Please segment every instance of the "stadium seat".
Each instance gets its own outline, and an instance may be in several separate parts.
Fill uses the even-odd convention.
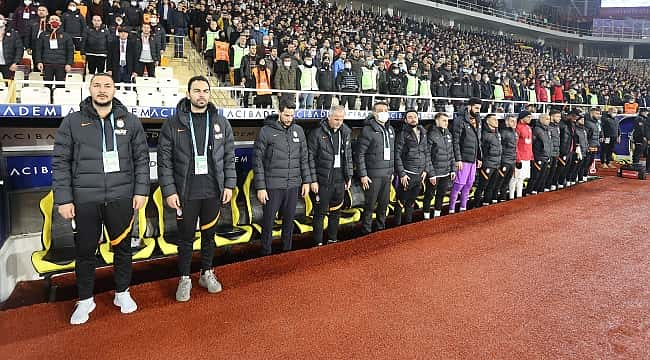
[[[164,255],[173,255],[178,253],[177,245],[178,241],[178,231],[176,217],[176,213],[174,209],[169,208],[164,205],[161,189],[158,187],[153,194],[153,200],[158,213],[158,220],[159,234],[157,240],[158,247]],[[195,234],[195,240],[193,243],[193,250],[199,250],[201,245],[200,242],[200,233],[198,230]]]
[[[8,103],[9,101],[9,89],[5,87],[1,87],[3,88],[0,88],[0,103]]]
[[[61,105],[78,105],[81,100],[81,96],[82,92],[81,87],[77,88],[58,88],[54,89],[53,97],[54,99],[54,104]]]
[[[253,171],[250,170],[244,182],[243,187],[244,194],[249,223],[254,227],[257,232],[261,234],[262,230],[263,206],[257,199],[256,192],[253,185]],[[276,238],[280,237],[281,233],[282,220],[276,219],[272,232],[272,238]]]
[[[89,87],[90,89],[90,84],[89,82],[85,82],[81,88],[81,99],[83,100],[90,96],[90,92]]]
[[[216,245],[220,247],[227,246],[249,242],[251,240],[253,233],[253,227],[249,225],[239,225],[240,221],[240,211],[236,202],[239,192],[238,188],[236,186],[233,190],[232,201],[226,205],[222,205],[218,222],[216,228],[216,233],[215,237]]]
[[[313,218],[310,214],[312,213],[312,205],[311,201],[308,196],[304,198],[298,195],[298,200],[296,206],[296,210],[294,218],[294,222],[295,226],[299,233],[307,233],[313,231]]]
[[[150,77],[136,77],[134,80],[135,84],[135,88],[136,92],[150,92],[155,91],[158,87],[158,81],[156,78]]]
[[[179,101],[187,96],[177,93],[173,93],[175,94],[165,94],[163,101],[163,106],[168,107],[176,107]]]
[[[83,80],[84,82],[83,77],[81,74],[73,73],[68,73],[66,74],[65,83],[65,88],[70,89],[75,89],[84,87]]]
[[[129,90],[117,90],[115,93],[115,98],[117,98],[123,105],[128,106],[137,106],[137,95],[135,91]]]
[[[50,88],[46,87],[33,87],[29,86],[31,87],[26,87],[21,90],[20,101],[21,104],[51,104],[51,97]]]
[[[122,241],[130,241],[132,244],[132,260],[140,260],[150,258],[155,248],[155,239],[145,237],[147,225],[145,211],[148,200],[147,199],[143,208],[138,211],[137,216],[134,217],[131,235],[127,237]],[[104,227],[104,237],[105,241],[99,246],[99,251],[103,260],[107,264],[112,264],[114,259],[114,254],[111,248],[109,235]],[[139,239],[137,245],[132,242],[132,239]]]
[[[29,81],[43,81],[43,73],[41,72],[30,72],[28,78]],[[42,83],[30,83],[25,85],[25,86],[34,87],[42,87],[46,86]]]
[[[146,92],[141,90],[137,95],[138,105],[141,107],[163,107],[163,98],[162,94],[156,91]]]
[[[158,78],[159,90],[165,97],[169,95],[170,94],[175,94],[179,93],[179,82],[177,79],[171,78]]]
[[[74,240],[71,222],[65,220],[54,211],[54,200],[53,193],[51,190],[46,196],[41,199],[39,207],[44,220],[42,229],[41,238],[42,250],[36,251],[32,254],[31,259],[34,268],[38,274],[43,275],[71,270],[75,267],[74,259],[75,255],[74,248]]]
[[[173,78],[174,76],[174,72],[172,67],[163,66],[159,66],[155,68],[155,72],[156,78],[163,79],[169,78]]]

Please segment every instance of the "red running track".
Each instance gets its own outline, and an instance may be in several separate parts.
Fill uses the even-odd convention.
[[[0,353],[4,359],[86,358],[101,359],[151,358],[210,359],[650,359],[650,245],[648,234],[650,183],[611,177],[567,189],[386,231],[352,241],[224,266],[217,269],[225,289],[221,294],[209,295],[195,283],[190,303],[177,303],[173,300],[176,278],[135,286],[131,290],[141,309],[132,315],[122,315],[112,304],[112,292],[96,296],[98,306],[87,325],[76,327],[67,325],[73,302],[43,304],[0,312]]]

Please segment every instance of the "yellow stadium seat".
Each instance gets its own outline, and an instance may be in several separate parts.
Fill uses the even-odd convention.
[[[132,247],[133,256],[132,257],[133,260],[140,260],[150,258],[155,248],[155,239],[151,238],[145,238],[146,229],[147,225],[145,211],[148,200],[147,199],[143,208],[138,211],[135,217],[131,236],[124,239],[123,241],[130,241],[134,236],[140,239],[140,244],[136,247]],[[105,241],[99,247],[99,251],[105,263],[113,264],[114,254],[111,248],[109,235],[104,227],[104,235]]]

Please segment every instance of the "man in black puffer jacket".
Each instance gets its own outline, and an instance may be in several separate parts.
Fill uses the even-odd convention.
[[[74,47],[72,39],[70,35],[61,30],[61,22],[59,17],[55,15],[50,15],[48,22],[50,29],[41,33],[37,40],[35,47],[33,49],[33,58],[38,70],[43,72],[43,77],[45,81],[65,81],[65,74],[70,71],[74,58]]]
[[[616,107],[610,106],[607,113],[603,114],[601,123],[602,125],[601,161],[603,168],[615,168],[615,164],[610,164],[613,160],[612,155],[614,151],[615,144],[620,143],[621,137],[621,132],[618,121],[616,118],[618,111]]]
[[[586,128],[589,141],[589,147],[587,152],[586,161],[585,171],[584,175],[585,177],[589,175],[589,170],[591,166],[594,161],[599,149],[599,141],[601,134],[601,127],[600,123],[601,119],[601,112],[599,108],[593,107],[595,108],[591,108],[589,114],[585,115],[585,128]]]
[[[102,23],[101,17],[98,14],[92,17],[92,26],[86,33],[82,47],[81,53],[86,56],[88,71],[89,74],[102,73],[106,71],[106,64],[109,53],[109,47],[112,37],[109,31]]]
[[[495,186],[498,192],[498,201],[502,202],[509,198],[506,194],[509,190],[509,183],[513,176],[516,162],[516,148],[518,141],[518,135],[516,131],[517,123],[517,118],[513,115],[508,115],[505,120],[505,127],[500,130],[502,147],[502,155],[500,167],[497,171],[497,178]]]
[[[163,197],[167,206],[176,210],[179,233],[178,254],[178,264],[180,279],[176,294],[176,301],[189,301],[191,288],[190,269],[197,220],[200,219],[201,239],[201,269],[199,285],[208,289],[211,294],[221,291],[221,286],[213,273],[212,266],[215,244],[214,240],[215,228],[221,208],[220,203],[226,204],[232,199],[232,190],[236,185],[236,176],[234,158],[234,138],[230,124],[224,117],[218,114],[215,106],[209,102],[210,90],[208,79],[202,76],[195,76],[188,81],[188,95],[178,103],[175,114],[163,123],[158,146],[158,177]]]
[[[440,217],[444,198],[451,186],[451,182],[455,179],[455,159],[453,147],[453,142],[451,133],[448,129],[449,117],[444,113],[440,112],[435,115],[434,119],[435,125],[428,131],[427,138],[431,161],[431,166],[427,183],[423,206],[424,214],[424,219],[430,219],[430,206],[435,192],[434,217]]]
[[[342,106],[336,106],[331,108],[327,119],[321,121],[320,126],[310,132],[308,141],[309,155],[309,163],[312,181],[311,189],[314,194],[314,204],[313,235],[315,244],[322,245],[324,216],[328,214],[328,243],[337,242],[337,233],[340,216],[340,210],[343,204],[345,192],[350,188],[353,171],[351,146],[350,141],[351,129],[343,123],[346,109]]]
[[[399,185],[397,191],[397,204],[395,208],[395,224],[398,226],[402,224],[402,210],[405,209],[405,224],[411,223],[416,199],[422,189],[422,183],[427,178],[427,174],[431,172],[430,154],[425,127],[419,124],[419,120],[417,111],[413,109],[409,109],[405,113],[401,131],[397,135],[395,139],[395,172],[399,178]]]
[[[474,183],[477,168],[481,167],[482,156],[481,145],[482,126],[480,116],[481,100],[476,98],[470,98],[467,110],[454,120],[452,132],[453,136],[454,154],[456,161],[456,177],[450,195],[449,213],[455,213],[456,203],[459,193],[461,196],[460,203],[460,211],[466,211],[470,191]]]
[[[483,160],[482,165],[479,171],[478,184],[474,196],[474,204],[476,208],[484,205],[489,205],[493,200],[496,187],[496,176],[497,170],[501,163],[502,149],[501,136],[498,130],[498,120],[495,114],[488,114],[485,119],[485,122],[481,138],[481,148],[483,155]]]
[[[554,109],[550,111],[550,117],[549,130],[551,137],[552,144],[551,157],[549,161],[549,173],[547,177],[546,188],[552,191],[558,190],[557,189],[559,174],[559,164],[558,159],[560,152],[560,131],[559,124],[561,120],[561,111]]]
[[[77,8],[75,1],[68,1],[67,8],[62,15],[62,30],[72,37],[75,50],[79,51],[82,50],[82,46],[87,28],[86,21]]]
[[[559,125],[560,131],[560,154],[558,158],[559,165],[558,166],[559,175],[558,182],[558,188],[561,189],[572,185],[572,181],[569,180],[570,170],[576,156],[576,151],[578,147],[575,141],[575,121],[583,115],[579,110],[574,109],[567,115],[565,119],[560,121]]]
[[[312,182],[310,169],[307,143],[303,129],[294,122],[295,103],[288,97],[282,97],[279,106],[279,114],[270,115],[266,118],[255,142],[254,166],[254,182],[257,193],[257,198],[264,207],[261,241],[262,241],[262,255],[271,255],[272,230],[276,214],[280,210],[282,214],[282,231],[283,251],[291,250],[292,245],[293,223],[299,194],[303,197],[307,196]]]
[[[22,59],[24,52],[23,43],[21,39],[21,35],[16,31],[7,27],[7,20],[0,14],[0,33],[4,33],[2,35],[0,46],[2,47],[2,51],[4,63],[0,63],[0,72],[4,79],[12,79],[17,67]]]
[[[365,201],[362,219],[362,235],[372,232],[372,212],[376,211],[376,229],[382,231],[385,227],[386,211],[388,206],[391,182],[394,169],[394,143],[395,137],[394,130],[389,123],[388,103],[379,102],[374,104],[372,113],[366,122],[358,138],[358,151],[355,161],[362,188],[365,192]]]
[[[75,236],[75,269],[79,300],[71,319],[71,324],[81,324],[86,322],[95,305],[93,298],[94,276],[97,248],[103,224],[115,255],[114,272],[116,286],[115,305],[120,306],[123,314],[136,311],[137,306],[127,291],[131,280],[131,245],[130,236],[133,225],[134,210],[138,210],[144,206],[149,190],[149,152],[142,123],[114,98],[115,88],[112,78],[105,74],[93,76],[90,85],[91,96],[81,103],[80,111],[72,113],[64,118],[56,134],[52,162],[54,202],[58,207],[58,212],[65,220],[71,220]]]
[[[553,145],[553,141],[551,137],[551,133],[549,128],[550,120],[550,116],[546,114],[541,114],[533,130],[533,149],[534,161],[531,167],[531,176],[526,190],[528,194],[535,194],[544,192],[544,190],[549,171],[549,162],[551,157]]]
[[[574,141],[576,145],[576,150],[574,160],[570,169],[569,178],[573,185],[578,182],[582,183],[587,181],[584,175],[584,168],[586,165],[586,155],[589,144],[589,141],[587,131],[584,125],[585,123],[584,116],[581,115],[576,121],[575,128],[575,136]]]

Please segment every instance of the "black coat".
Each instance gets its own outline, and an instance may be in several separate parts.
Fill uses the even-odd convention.
[[[24,52],[23,44],[19,33],[14,30],[10,30],[5,33],[4,38],[2,42],[3,50],[3,56],[7,65],[17,64],[21,62]]]
[[[549,125],[549,130],[551,138],[552,144],[551,157],[555,157],[559,156],[560,152],[560,131],[559,124],[552,122]]]
[[[309,164],[312,181],[316,181],[322,184],[328,184],[332,183],[332,171],[334,164],[334,157],[338,148],[334,150],[332,137],[341,135],[341,168],[343,171],[343,176],[346,182],[352,178],[353,174],[353,167],[351,143],[350,138],[351,134],[351,130],[347,125],[343,124],[336,134],[330,129],[326,119],[321,121],[320,126],[312,130],[309,134],[308,138]]]
[[[419,142],[414,130],[405,123],[395,139],[395,171],[400,178],[408,174],[412,178],[421,176],[423,172],[431,173],[431,165],[429,160],[430,156],[430,152],[427,139],[427,130],[421,125],[417,125],[420,132]],[[415,180],[419,181],[419,177]]]
[[[107,69],[111,70],[113,77],[116,82],[119,80],[120,68],[120,40],[119,38],[110,43],[111,50],[107,59]],[[126,52],[126,65],[128,74],[133,74],[135,70],[135,65],[137,61],[137,55],[135,47],[135,41],[130,37],[127,41]]]
[[[486,82],[482,81],[480,83],[480,98],[483,99],[492,99],[493,97],[493,88],[490,82]]]
[[[474,163],[478,160],[482,160],[481,143],[481,121],[477,120],[476,128],[471,125],[469,112],[468,114],[467,110],[464,114],[454,119],[452,129],[454,149],[454,154],[456,161],[460,161],[470,163]]]
[[[61,21],[62,19],[62,30],[68,34],[73,37],[84,37],[87,29],[86,21],[77,9],[74,13],[67,10],[62,14]]]
[[[99,30],[92,28],[87,31],[82,44],[81,51],[84,56],[86,53],[95,54],[103,54],[108,55],[110,48],[110,43],[113,37],[111,35],[109,30],[103,27]]]
[[[316,80],[318,87],[320,91],[336,91],[334,82],[334,78],[332,70],[328,68],[321,67],[316,75]]]
[[[494,169],[498,167],[501,163],[502,151],[501,136],[498,130],[490,130],[488,126],[485,126],[482,131],[481,146],[483,157],[482,164],[482,168],[490,169]]]
[[[44,31],[39,37],[36,45],[33,49],[33,57],[36,64],[40,63],[49,64],[72,65],[74,60],[74,46],[71,36],[59,29],[56,36],[57,44],[57,49],[52,49],[50,46],[50,39],[51,31]]]
[[[541,161],[545,162],[549,160],[552,154],[553,147],[553,143],[550,131],[549,126],[544,126],[539,123],[533,128],[533,152],[535,161]]]
[[[500,130],[501,137],[502,151],[501,165],[513,166],[516,161],[516,148],[518,140],[518,135],[514,128],[506,127]]]
[[[618,121],[607,113],[602,116],[601,120],[603,136],[605,138],[615,139],[621,135]]]
[[[116,130],[122,130],[118,135],[116,131],[120,168],[120,172],[104,173],[102,158],[102,126],[98,115],[92,104],[91,98],[87,97],[81,104],[80,111],[72,113],[64,118],[56,134],[52,161],[54,201],[58,205],[73,203],[102,203],[119,199],[129,199],[136,195],[148,196],[149,190],[149,151],[144,131],[140,120],[126,109],[117,99],[113,100],[113,112]],[[113,136],[106,136],[106,143],[108,151],[114,149]],[[111,121],[107,118],[103,123],[111,133]]]
[[[596,120],[592,119],[588,113],[585,117],[585,128],[587,129],[587,133],[589,141],[589,148],[597,148],[599,145],[599,141],[601,134],[600,124]]]
[[[427,139],[430,153],[431,165],[431,171],[428,178],[449,176],[455,169],[455,160],[453,144],[453,140],[451,132],[447,129],[440,128],[433,126],[427,134]]]
[[[253,171],[254,169],[254,182],[256,190],[267,189],[287,189],[297,187],[303,184],[308,184],[312,182],[309,164],[309,153],[303,128],[293,122],[287,129],[280,123],[277,113],[266,118],[255,142],[255,149]]]
[[[355,157],[358,174],[361,177],[367,176],[371,178],[376,177],[389,177],[394,173],[395,132],[391,125],[387,123],[382,127],[372,116],[366,119],[365,124],[358,138],[358,143],[357,156]],[[385,160],[384,153],[385,143],[387,139],[390,156],[390,160]]]
[[[564,157],[568,155],[570,152],[574,152],[576,144],[574,140],[575,140],[575,124],[567,120],[563,119],[559,124],[560,132],[560,156]]]
[[[188,99],[182,99],[177,106],[175,114],[164,122],[161,129],[158,147],[158,177],[163,197],[178,194],[181,199],[186,199],[189,194],[188,186],[190,179],[194,158],[190,126],[189,121],[190,103]],[[217,180],[217,188],[220,193],[225,189],[233,189],[236,185],[235,157],[234,152],[234,138],[231,126],[227,119],[217,113],[217,109],[210,103],[208,107],[210,133],[208,147],[212,161],[208,162],[212,167],[211,172]]]
[[[160,50],[161,50],[160,45],[160,41],[158,37],[151,33],[148,38],[149,45],[152,58],[154,62],[160,63],[160,55],[161,57]],[[141,34],[134,39],[134,44],[135,60],[138,62],[143,48],[143,43]]]
[[[589,141],[586,128],[583,125],[577,124],[575,126],[575,138],[574,140],[576,145],[580,146],[581,150],[583,156],[585,156],[589,145]]]

